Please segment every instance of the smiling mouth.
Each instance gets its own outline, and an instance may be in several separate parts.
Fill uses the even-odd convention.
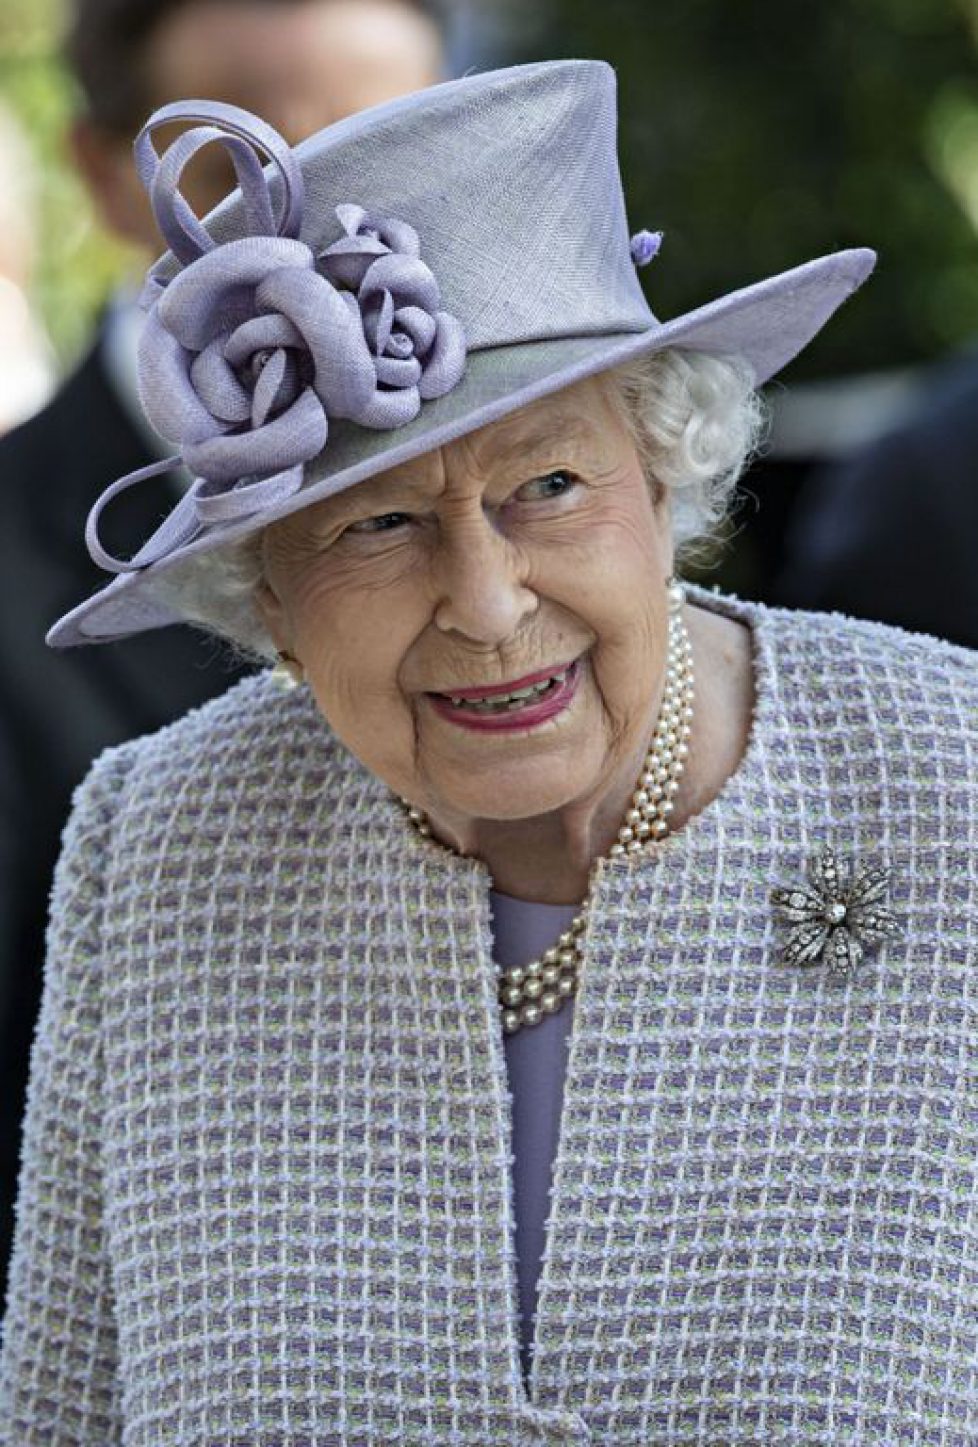
[[[482,687],[457,693],[434,693],[432,697],[449,705],[454,709],[477,716],[492,716],[518,712],[527,707],[538,703],[561,690],[569,680],[573,680],[579,668],[579,659],[550,674],[538,674],[501,688]]]

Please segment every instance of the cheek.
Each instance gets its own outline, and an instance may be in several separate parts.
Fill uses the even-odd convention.
[[[559,590],[558,600],[586,624],[594,639],[591,656],[595,682],[603,710],[617,735],[630,736],[637,727],[646,727],[649,702],[657,697],[664,665],[667,634],[667,602],[664,588],[672,569],[672,550],[667,508],[653,506],[643,480],[626,497],[601,510],[601,515],[590,518],[580,538],[571,539],[564,559],[552,558],[562,579],[552,587],[552,596]]]
[[[390,655],[397,649],[399,625],[407,616],[403,598],[399,607],[392,603],[392,591],[383,579],[372,578],[370,570],[338,564],[329,555],[290,570],[278,591],[285,604],[296,645],[296,651],[308,673],[322,668],[337,678],[361,676],[365,682],[372,677],[383,677],[390,669]]]
[[[293,587],[289,608],[296,651],[321,712],[342,742],[374,773],[405,793],[413,773],[415,727],[410,697],[401,686],[404,666],[424,621],[418,603],[389,588],[356,585],[350,576],[306,576]]]
[[[666,511],[653,507],[643,479],[618,499],[602,499],[602,505],[589,510],[535,559],[538,589],[586,620],[597,633],[613,639],[642,627],[643,619],[659,614],[664,603],[663,586],[671,571],[672,551]]]

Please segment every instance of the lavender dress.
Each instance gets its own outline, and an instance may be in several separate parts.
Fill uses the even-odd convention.
[[[573,1002],[535,1026],[505,1037],[505,1050],[512,1101],[514,1173],[513,1181],[518,1291],[521,1322],[521,1357],[524,1375],[528,1383],[540,1268],[545,1244],[552,1170],[557,1148],[565,1074],[573,1016]],[[530,903],[492,891],[490,897],[494,960],[501,968],[527,963],[544,952],[569,925],[579,906]]]

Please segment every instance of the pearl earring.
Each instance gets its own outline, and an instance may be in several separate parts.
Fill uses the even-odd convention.
[[[305,682],[305,675],[301,664],[292,654],[280,650],[277,655],[278,661],[272,672],[272,681],[284,690],[291,690]]]

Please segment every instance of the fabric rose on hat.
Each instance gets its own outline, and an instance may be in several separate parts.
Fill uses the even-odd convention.
[[[280,506],[302,488],[306,465],[326,448],[331,420],[344,419],[372,428],[394,429],[415,418],[425,399],[441,396],[455,386],[465,371],[466,348],[461,323],[441,309],[438,284],[420,256],[419,237],[409,225],[393,218],[378,220],[356,204],[335,207],[345,234],[318,258],[301,238],[306,193],[299,159],[273,127],[242,109],[215,102],[173,102],[154,112],[135,141],[135,161],[169,252],[149,271],[140,301],[148,310],[139,350],[139,383],[145,412],[155,428],[174,444],[175,455],[112,482],[91,509],[85,533],[92,558],[110,572],[136,572],[178,552],[205,528],[239,523]],[[180,461],[196,476],[174,509],[132,559],[114,558],[98,537],[102,512],[115,497]],[[215,142],[227,149],[238,181],[237,235],[220,241],[179,192],[183,169],[201,149]],[[156,129],[176,123],[193,122],[159,155],[152,139]],[[279,172],[275,190],[262,156]],[[319,212],[306,220],[323,237]]]
[[[289,469],[314,457],[326,444],[329,418],[357,418],[370,406],[376,387],[376,372],[361,322],[331,282],[317,272],[311,248],[294,238],[251,235],[216,246],[182,269],[166,286],[151,308],[141,339],[139,361],[140,388],[147,416],[160,433],[177,444],[188,469],[213,482],[228,482]]]
[[[401,220],[373,216],[358,205],[344,204],[335,209],[345,234],[319,254],[319,268],[340,291],[351,316],[358,319],[373,367],[374,385],[366,404],[347,414],[363,426],[392,429],[410,421],[419,413],[422,401],[442,396],[456,386],[465,371],[466,351],[464,332],[459,321],[440,307],[440,291],[434,275],[420,257],[420,239],[412,227]]]

